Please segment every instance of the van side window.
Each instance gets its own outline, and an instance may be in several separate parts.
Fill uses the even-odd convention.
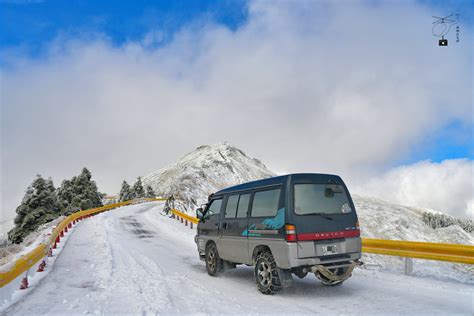
[[[235,218],[236,216],[237,208],[239,197],[239,195],[233,195],[228,197],[227,202],[225,213],[225,218]]]
[[[248,205],[249,207],[250,194],[241,194],[240,197],[237,210],[237,218],[245,218],[247,217]]]
[[[222,203],[222,199],[215,199],[217,200],[213,200],[208,208],[207,214],[210,215],[219,214],[220,212],[221,207]]]
[[[252,217],[269,217],[276,216],[278,208],[279,200],[281,189],[273,189],[271,190],[256,192],[254,196],[252,207]]]

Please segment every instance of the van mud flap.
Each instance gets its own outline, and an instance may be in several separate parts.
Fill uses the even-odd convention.
[[[321,275],[331,282],[335,282],[340,283],[344,281],[350,277],[352,273],[352,272],[356,266],[361,266],[363,263],[360,261],[353,261],[349,266],[348,264],[347,269],[343,274],[339,275],[338,275],[333,272],[329,270],[336,267],[328,267],[320,265],[318,265],[312,266],[310,271],[316,275],[317,277],[321,279]]]
[[[280,281],[280,286],[283,288],[290,287],[293,283],[293,279],[290,270],[282,269],[278,268],[278,272]]]

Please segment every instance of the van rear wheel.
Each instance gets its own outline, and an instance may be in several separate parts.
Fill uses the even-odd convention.
[[[281,284],[276,263],[272,254],[268,251],[264,251],[258,255],[256,259],[255,272],[255,277],[258,289],[261,293],[271,295],[275,292],[281,289]]]
[[[206,269],[207,271],[210,276],[216,276],[222,269],[223,263],[219,256],[216,245],[213,242],[206,247],[205,255]]]

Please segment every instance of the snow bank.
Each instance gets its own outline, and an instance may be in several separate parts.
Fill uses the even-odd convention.
[[[45,243],[49,240],[50,236],[47,234],[50,234],[55,226],[59,224],[65,217],[61,216],[54,220],[41,226],[35,231],[31,233],[26,237],[22,243],[18,244],[11,244],[0,248],[0,271],[5,271],[9,270],[10,266],[20,257],[26,254],[35,248],[41,243]]]
[[[53,250],[53,257],[45,257],[46,266],[43,272],[36,272],[39,263],[32,266],[29,270],[22,274],[5,286],[0,289],[0,312],[3,311],[13,304],[19,301],[31,292],[39,283],[51,270],[58,256],[66,245],[67,241],[77,225],[76,224],[64,234],[59,244],[57,244],[57,248]],[[24,244],[21,250],[8,256],[9,261],[0,267],[4,271],[8,270],[15,261],[18,258],[35,248],[39,243],[47,241],[49,237],[48,234],[58,223],[62,221],[64,217],[63,216],[47,224],[40,226],[38,230],[28,236],[22,244]],[[19,289],[21,281],[27,275],[29,286],[27,289],[21,290]]]

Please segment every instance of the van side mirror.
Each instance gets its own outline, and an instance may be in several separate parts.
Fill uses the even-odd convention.
[[[203,213],[203,208],[201,207],[197,209],[196,210],[196,217],[200,220],[202,220],[204,214]]]

